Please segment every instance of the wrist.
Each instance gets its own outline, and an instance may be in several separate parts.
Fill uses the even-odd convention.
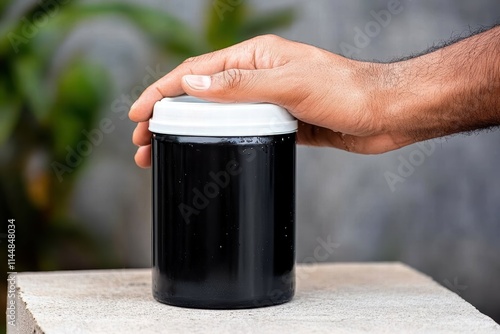
[[[383,133],[391,135],[396,145],[400,147],[447,134],[442,132],[442,112],[446,107],[447,100],[454,90],[454,82],[445,82],[444,75],[439,73],[440,69],[436,64],[438,55],[434,54],[403,61],[381,65],[377,95],[378,97],[377,112],[383,121]]]
[[[413,119],[412,110],[416,108],[415,104],[418,102],[407,90],[403,72],[406,71],[401,63],[388,64],[384,63],[361,63],[365,67],[364,92],[364,102],[363,109],[369,113],[371,131],[370,135],[390,137],[393,144],[388,150],[398,148],[411,144],[415,141],[407,135],[405,129],[410,127]]]

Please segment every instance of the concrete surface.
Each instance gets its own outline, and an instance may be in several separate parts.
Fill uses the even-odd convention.
[[[428,277],[402,264],[396,263],[379,263],[375,264],[334,264],[299,266],[297,272],[298,283],[296,296],[292,302],[279,306],[258,309],[240,310],[200,310],[172,307],[158,303],[151,297],[151,274],[149,269],[63,272],[22,273],[17,276],[17,327],[9,327],[9,333],[108,333],[340,333],[363,332],[392,333],[398,332],[417,333],[442,332],[469,333],[500,333],[500,326],[455,294],[437,284]]]

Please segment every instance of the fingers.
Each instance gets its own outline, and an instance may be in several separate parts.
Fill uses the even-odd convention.
[[[151,166],[151,145],[145,145],[147,146],[143,146],[139,147],[136,153],[135,157],[135,161],[138,166],[142,168],[147,168]]]
[[[148,131],[149,122],[140,122],[136,127],[136,128],[133,133],[133,138],[132,140],[135,145],[140,146],[146,145],[150,144],[152,134]]]
[[[154,104],[161,99],[166,96],[158,89],[156,83],[148,87],[134,103],[131,107],[128,115],[131,120],[135,122],[143,122],[147,121],[151,117],[153,109]],[[171,96],[174,96],[182,94],[180,91],[179,93]]]
[[[252,70],[230,69],[210,76],[189,75],[183,76],[182,85],[183,89],[187,94],[211,101],[231,103],[236,102],[273,102],[281,96],[283,91],[274,75],[274,70]]]
[[[205,75],[209,75],[223,71],[229,68],[250,69],[254,69],[261,64],[256,64],[255,57],[256,48],[258,44],[255,39],[232,46],[228,48],[193,58],[188,59],[172,71],[151,85],[144,91],[136,102],[131,108],[129,116],[132,121],[141,122],[148,120],[151,115],[154,103],[160,100],[164,97],[171,97],[181,95],[185,92],[181,82],[182,77],[189,74]]]
[[[250,101],[271,102],[272,93],[277,94],[278,90],[270,90],[272,78],[268,77],[266,72],[262,73],[256,70],[260,69],[264,70],[283,65],[287,61],[282,58],[285,48],[278,45],[286,41],[275,36],[268,35],[252,39],[219,51],[188,59],[172,71],[147,88],[132,106],[128,116],[131,120],[139,123],[133,134],[133,142],[138,146],[146,145],[139,148],[135,157],[137,164],[142,167],[150,166],[150,148],[149,144],[151,135],[147,128],[155,103],[165,97],[171,97],[181,95],[187,92],[200,97],[210,98],[215,101],[225,102]],[[195,82],[190,86],[182,78],[187,75],[213,76],[201,80],[202,89],[197,88]],[[252,70],[258,72],[257,77],[253,78]],[[237,88],[242,88],[239,93]],[[208,89],[202,88],[206,85]]]

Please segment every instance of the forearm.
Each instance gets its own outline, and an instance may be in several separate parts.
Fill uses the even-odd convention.
[[[134,133],[133,142],[141,147],[135,158],[140,166],[149,166],[151,154],[150,144],[151,136],[147,126],[155,102],[164,97],[176,96],[184,93],[206,100],[217,102],[266,102],[280,105],[301,121],[297,137],[300,144],[334,147],[357,153],[373,154],[385,152],[419,141],[460,132],[500,125],[500,27],[426,55],[392,64],[379,64],[350,60],[312,46],[285,40],[276,36],[261,36],[213,53],[189,59],[146,89],[130,110],[131,119],[139,123]]]
[[[385,121],[386,131],[392,134],[403,146],[409,143],[457,133],[470,131],[500,125],[500,27],[495,28],[436,51],[410,60],[384,65],[384,69],[380,78],[382,82],[377,97],[381,100],[379,113]]]

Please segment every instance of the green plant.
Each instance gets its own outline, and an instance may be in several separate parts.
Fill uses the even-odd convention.
[[[290,8],[264,14],[254,13],[246,0],[234,7],[222,0],[207,1],[206,21],[202,32],[197,32],[188,24],[167,13],[138,4],[112,3],[86,4],[78,1],[64,2],[42,0],[33,4],[14,16],[5,16],[15,1],[4,1],[0,3],[1,22],[0,27],[0,64],[2,71],[0,77],[0,210],[4,219],[15,218],[17,223],[16,258],[16,270],[44,270],[92,267],[107,267],[119,265],[115,256],[76,225],[68,213],[68,201],[85,163],[79,164],[60,181],[50,166],[52,161],[64,161],[68,147],[74,147],[83,140],[82,130],[94,128],[100,112],[109,103],[111,83],[104,69],[77,53],[66,63],[55,66],[53,62],[61,44],[75,28],[93,18],[119,16],[136,26],[161,54],[179,61],[185,58],[231,45],[256,35],[287,26],[293,21],[294,13]]]
[[[60,181],[51,167],[52,161],[64,161],[67,147],[74,147],[83,139],[82,130],[94,128],[100,112],[109,103],[111,83],[105,70],[98,64],[77,53],[64,64],[54,64],[55,55],[62,44],[76,27],[98,17],[120,16],[136,26],[163,58],[167,56],[177,62],[187,57],[225,47],[262,33],[287,26],[293,21],[294,13],[291,8],[265,13],[255,13],[246,0],[234,6],[223,0],[207,1],[206,19],[202,32],[194,31],[189,24],[168,13],[140,5],[121,3],[104,3],[86,4],[80,1],[64,2],[42,0],[29,6],[15,16],[6,16],[14,1],[0,2],[0,63],[2,67],[0,79],[0,209],[3,219],[15,218],[17,223],[16,258],[16,270],[44,270],[119,266],[117,258],[103,243],[93,239],[73,221],[68,212],[68,201],[85,163],[78,164]]]
[[[227,46],[269,30],[289,25],[293,19],[293,11],[288,9],[262,15],[254,15],[245,0],[222,13],[211,2],[207,15],[204,35],[197,33],[187,24],[166,13],[136,5],[119,3],[86,5],[77,2],[59,5],[53,12],[46,11],[45,1],[30,8],[19,18],[10,20],[2,28],[2,38],[0,42],[0,61],[3,71],[0,81],[0,144],[3,148],[0,175],[2,182],[2,211],[9,217],[15,217],[22,224],[23,238],[29,247],[18,247],[30,251],[21,263],[29,269],[54,269],[59,267],[57,263],[46,260],[45,253],[53,253],[60,246],[58,242],[70,236],[85,240],[76,244],[85,245],[88,241],[81,233],[68,228],[72,225],[67,213],[67,202],[83,164],[74,168],[73,172],[65,177],[64,182],[59,182],[47,162],[64,160],[67,146],[73,147],[83,139],[81,129],[91,129],[98,117],[98,112],[108,99],[109,91],[105,70],[81,57],[76,57],[62,67],[55,77],[50,77],[51,62],[60,45],[76,25],[92,17],[107,15],[121,15],[137,26],[161,52],[181,59]],[[46,23],[40,28],[36,23],[40,14],[45,15]],[[31,164],[39,167],[29,170]],[[32,25],[30,36],[26,33]],[[2,9],[7,8],[5,2]]]

